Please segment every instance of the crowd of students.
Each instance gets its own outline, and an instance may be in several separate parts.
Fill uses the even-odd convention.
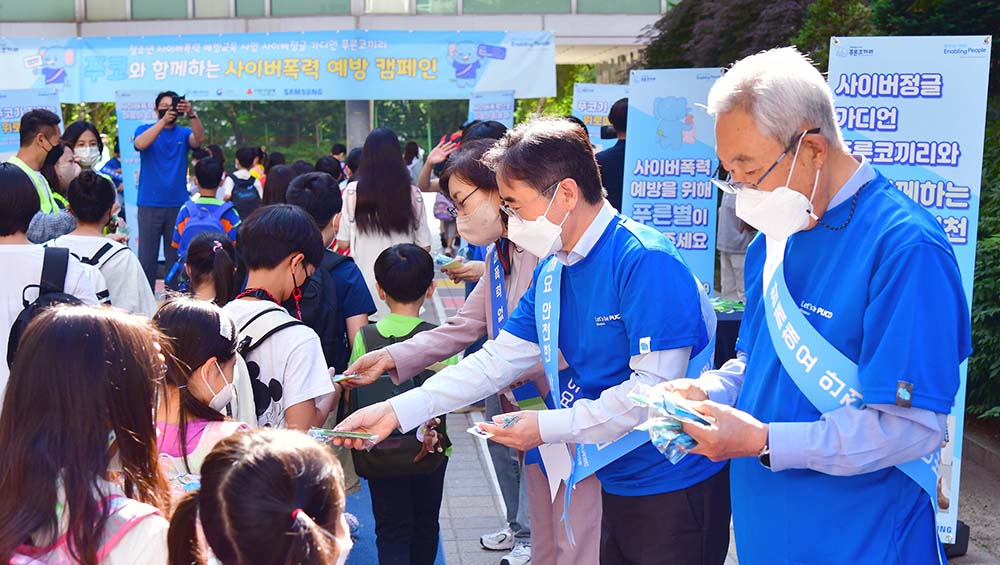
[[[176,126],[178,115],[198,115],[174,92],[157,96],[160,121],[137,132],[135,142],[156,181],[139,187],[139,258],[120,241],[115,181],[93,170],[97,130],[73,123],[60,138],[59,117],[40,109],[23,115],[19,154],[0,166],[0,326],[5,329],[0,367],[0,559],[13,563],[345,563],[353,544],[345,496],[360,475],[370,486],[380,564],[431,564],[436,559],[450,440],[445,414],[487,397],[490,419],[475,432],[491,441],[491,456],[513,473],[504,498],[520,499],[529,516],[507,515],[511,529],[482,537],[483,547],[510,550],[501,564],[722,564],[728,555],[731,517],[740,559],[750,563],[945,562],[935,525],[934,471],[921,466],[946,440],[946,420],[971,343],[967,306],[955,258],[938,223],[841,141],[828,85],[804,55],[786,47],[742,59],[711,88],[707,109],[716,118],[719,159],[732,176],[712,183],[734,197],[737,217],[760,231],[746,254],[747,307],[736,357],[713,371],[709,363],[716,318],[702,287],[667,236],[622,215],[609,201],[602,173],[618,156],[595,156],[582,124],[562,118],[536,118],[509,131],[496,123],[474,124],[441,141],[415,176],[416,155],[388,128],[375,129],[359,151],[340,146],[314,165],[249,147],[237,150],[237,172],[226,175],[221,147],[195,153],[193,195],[186,189],[187,151],[203,142],[203,130]],[[460,278],[479,282],[460,311],[437,327],[419,317],[436,284],[422,191],[439,191],[463,241],[484,247],[483,260],[462,265]],[[795,342],[823,349],[865,404],[831,400],[804,376],[821,360],[785,353],[791,336],[770,326],[795,321]],[[689,441],[676,459],[635,430],[651,413],[633,397],[637,389],[665,396]],[[179,255],[167,277],[177,289],[159,306],[152,295],[149,236]],[[837,316],[810,324],[787,293],[831,305]],[[484,335],[483,350],[456,358]],[[929,289],[942,298],[929,307],[922,298]]]

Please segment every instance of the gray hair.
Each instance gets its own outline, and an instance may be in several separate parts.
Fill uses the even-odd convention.
[[[807,127],[817,127],[833,148],[844,149],[843,137],[835,117],[833,94],[822,74],[814,67],[810,59],[793,47],[784,47],[761,52],[737,61],[711,88],[707,102],[707,112],[714,117],[738,108],[749,113],[760,132],[784,145],[789,143]]]

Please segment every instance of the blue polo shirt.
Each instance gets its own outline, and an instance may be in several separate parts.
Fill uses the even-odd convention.
[[[912,406],[944,414],[950,412],[959,384],[959,365],[971,352],[970,318],[957,262],[948,240],[935,218],[892,186],[886,178],[878,174],[859,191],[854,216],[843,230],[835,231],[819,226],[792,236],[787,243],[784,267],[787,287],[809,322],[835,347],[857,364],[865,404],[896,404],[897,380],[912,383]],[[911,479],[894,467],[855,476],[833,476],[805,469],[773,472],[762,467],[755,458],[733,459],[731,469],[732,506],[739,560],[748,563],[900,563],[938,563],[935,511],[927,494]],[[745,265],[746,307],[737,348],[748,354],[745,379],[735,406],[764,422],[814,422],[821,416],[782,368],[768,333],[762,296],[762,274],[765,257],[765,240],[759,236],[749,245]],[[852,203],[850,198],[825,213],[822,221],[838,227],[850,218]]]
[[[575,370],[574,384],[579,387],[576,398],[597,399],[604,390],[627,381],[632,373],[629,363],[631,357],[640,354],[640,342],[649,342],[649,352],[691,347],[694,354],[706,346],[708,339],[701,311],[697,283],[673,244],[659,232],[617,214],[586,257],[573,265],[563,267],[560,293],[559,348],[570,367]],[[679,490],[701,482],[718,472],[724,466],[697,455],[689,455],[674,466],[652,444],[648,442],[596,472],[604,490],[618,496],[643,496]],[[503,329],[524,340],[538,343],[535,321],[535,289],[540,266],[535,271],[535,279]]]
[[[137,198],[137,205],[141,206],[170,208],[183,206],[189,197],[187,186],[188,153],[192,147],[189,142],[192,129],[175,124],[174,128],[164,128],[149,147],[140,152],[141,166]],[[145,124],[138,127],[134,133],[137,138],[154,124]]]

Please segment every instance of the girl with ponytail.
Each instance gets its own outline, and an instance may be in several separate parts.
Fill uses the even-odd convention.
[[[188,248],[184,267],[190,283],[190,290],[195,298],[212,302],[221,308],[234,298],[238,289],[236,276],[237,262],[235,249],[233,244],[226,235],[220,232],[208,232],[197,235],[193,238]]]
[[[197,487],[202,462],[218,441],[238,431],[250,428],[244,423],[227,420],[224,414],[234,398],[234,369],[237,362],[237,335],[234,323],[220,308],[208,302],[182,297],[170,301],[160,308],[153,320],[172,345],[172,354],[168,360],[166,376],[157,417],[159,457],[161,467],[176,492],[183,492]]]
[[[341,565],[346,562],[352,543],[344,517],[345,497],[342,470],[331,450],[299,432],[266,428],[260,428],[251,432],[235,434],[220,441],[202,464],[201,489],[186,496],[175,511],[168,536],[171,565],[205,564],[207,549],[224,565],[252,563],[265,564]],[[199,523],[209,547],[204,549],[198,541]]]

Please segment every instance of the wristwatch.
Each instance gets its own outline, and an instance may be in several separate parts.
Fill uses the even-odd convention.
[[[193,113],[195,114],[188,114],[188,119],[200,119],[197,113]]]
[[[765,442],[764,446],[758,454],[758,460],[761,465],[765,468],[771,470],[771,463],[770,456],[771,454],[769,446],[769,436]]]

